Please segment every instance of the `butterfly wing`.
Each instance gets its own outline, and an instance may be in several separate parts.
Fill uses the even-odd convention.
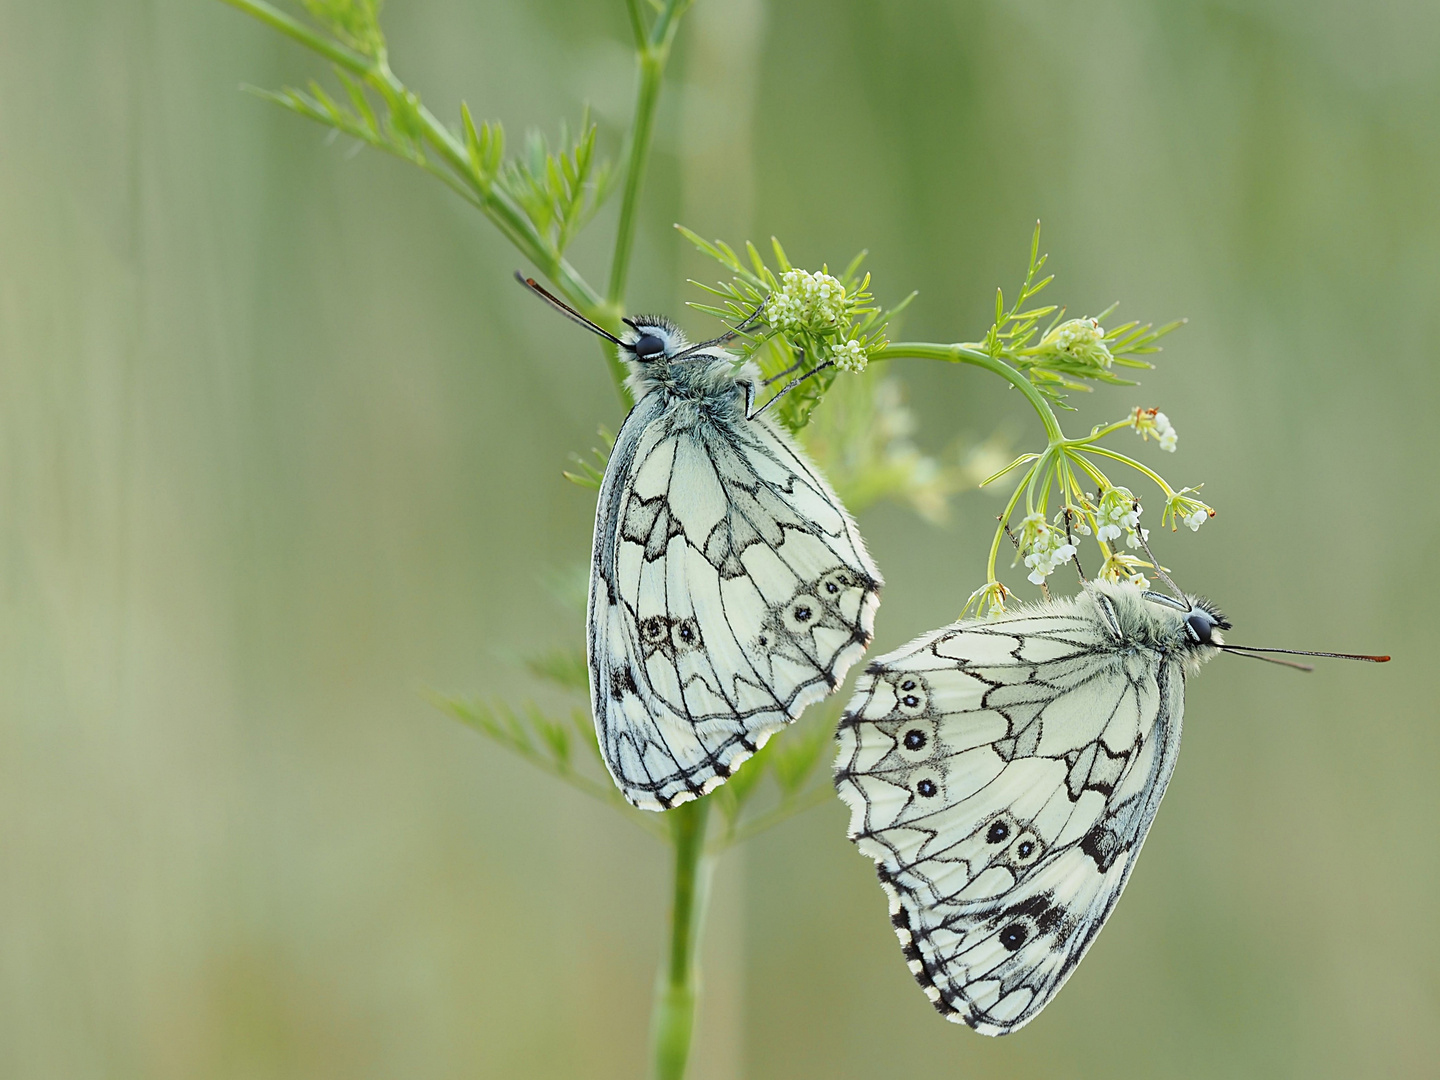
[[[692,410],[663,404],[658,394],[642,399],[617,438],[599,500],[589,603],[589,664],[598,738],[607,767],[628,800],[645,809],[665,809],[714,789],[775,732],[834,689],[871,641],[881,579],[848,513],[834,492],[787,437],[763,419],[696,423]]]
[[[1104,601],[1088,593],[995,620],[971,620],[933,632],[876,661],[862,678],[840,725],[836,783],[851,812],[850,836],[875,861],[910,968],[939,1011],[988,1035],[1007,1034],[1035,1018],[1074,970],[1118,900],[1174,768],[1183,711],[1183,671],[1179,662],[1122,636]]]

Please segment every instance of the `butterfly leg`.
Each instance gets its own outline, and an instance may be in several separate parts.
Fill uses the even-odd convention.
[[[1139,539],[1143,549],[1150,560],[1157,574],[1169,587],[1174,593],[1177,598],[1184,599],[1184,594],[1178,587],[1150,550],[1145,530],[1137,526],[1135,534]],[[1136,506],[1137,510],[1139,505],[1137,500]]]
[[[752,414],[747,407],[747,419],[752,420],[757,418],[767,409],[782,397],[807,379],[828,368],[834,366],[834,361],[826,361],[793,379]]]
[[[1005,531],[1017,551],[1017,557],[1022,554],[1019,540],[1010,527],[1007,520],[1004,524]],[[1043,579],[1040,583],[1040,587],[1045,600],[1048,601],[1051,599],[1047,584]]]
[[[1080,563],[1078,547],[1074,542],[1071,526],[1072,511],[1067,504],[1064,511],[1067,541],[1071,545],[1077,549],[1073,558],[1081,585],[1085,586],[1088,582]]]
[[[745,333],[759,320],[767,301],[763,299],[752,313],[742,322],[716,338],[689,347],[680,356],[686,356],[719,345],[724,345]]]

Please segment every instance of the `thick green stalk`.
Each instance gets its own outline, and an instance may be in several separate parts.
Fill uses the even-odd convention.
[[[651,1033],[654,1080],[684,1080],[692,1037],[698,991],[697,950],[704,913],[707,878],[704,852],[709,800],[704,798],[690,801],[668,812],[674,850],[674,871],[668,958],[657,979]]]
[[[1038,414],[1045,428],[1048,440],[1053,444],[1064,441],[1063,432],[1051,406],[1024,374],[1004,361],[974,347],[961,344],[945,344],[901,342],[891,344],[871,355],[871,359],[917,358],[969,364],[980,367],[999,376],[1021,392]]]

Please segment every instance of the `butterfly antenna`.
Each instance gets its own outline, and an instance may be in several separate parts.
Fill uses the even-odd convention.
[[[1314,666],[1240,651],[1231,652],[1227,646],[1218,646],[1225,651],[1239,657],[1259,660],[1306,672],[1314,672]]]
[[[532,278],[526,277],[516,270],[515,277],[519,282],[548,303],[561,314],[614,344],[623,346],[623,342],[617,337],[593,322],[547,290]]]
[[[748,332],[749,328],[758,320],[768,300],[768,297],[761,300],[754,311],[743,321],[737,326],[727,328],[727,332],[714,339],[694,345],[675,356],[673,360],[678,360],[707,348],[728,343],[737,337]]]
[[[1343,659],[1379,663],[1389,662],[1391,657],[1387,655],[1355,654],[1332,652],[1296,650],[1277,648],[1267,648],[1227,644],[1218,647],[1228,651],[1235,650],[1239,653],[1281,653],[1281,654]]]
[[[1149,547],[1146,532],[1136,521],[1135,534],[1138,538],[1157,575],[1161,578],[1177,597],[1183,600],[1185,596],[1158,561]],[[1138,499],[1134,505],[1135,510],[1139,509]]]

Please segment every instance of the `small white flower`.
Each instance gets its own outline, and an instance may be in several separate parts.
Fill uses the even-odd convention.
[[[1130,423],[1134,430],[1147,440],[1153,435],[1157,440],[1162,450],[1173,453],[1176,449],[1178,434],[1166,414],[1156,409],[1145,409],[1138,407],[1133,411]]]
[[[1200,508],[1190,515],[1183,518],[1183,522],[1193,531],[1198,531],[1201,525],[1205,523],[1209,515],[1205,509]]]
[[[1130,583],[1142,589],[1148,589],[1150,586],[1150,581],[1142,574],[1138,573],[1130,578]]]
[[[1133,549],[1139,549],[1142,545],[1142,539],[1148,542],[1148,530],[1140,529],[1137,536],[1137,530],[1130,531],[1126,540],[1127,546]]]
[[[831,358],[838,369],[853,373],[859,373],[864,370],[868,362],[868,356],[862,344],[857,340],[853,339],[833,346]]]
[[[1122,531],[1118,525],[1106,524],[1101,524],[1097,531],[1097,541],[1104,543],[1119,538]]]

